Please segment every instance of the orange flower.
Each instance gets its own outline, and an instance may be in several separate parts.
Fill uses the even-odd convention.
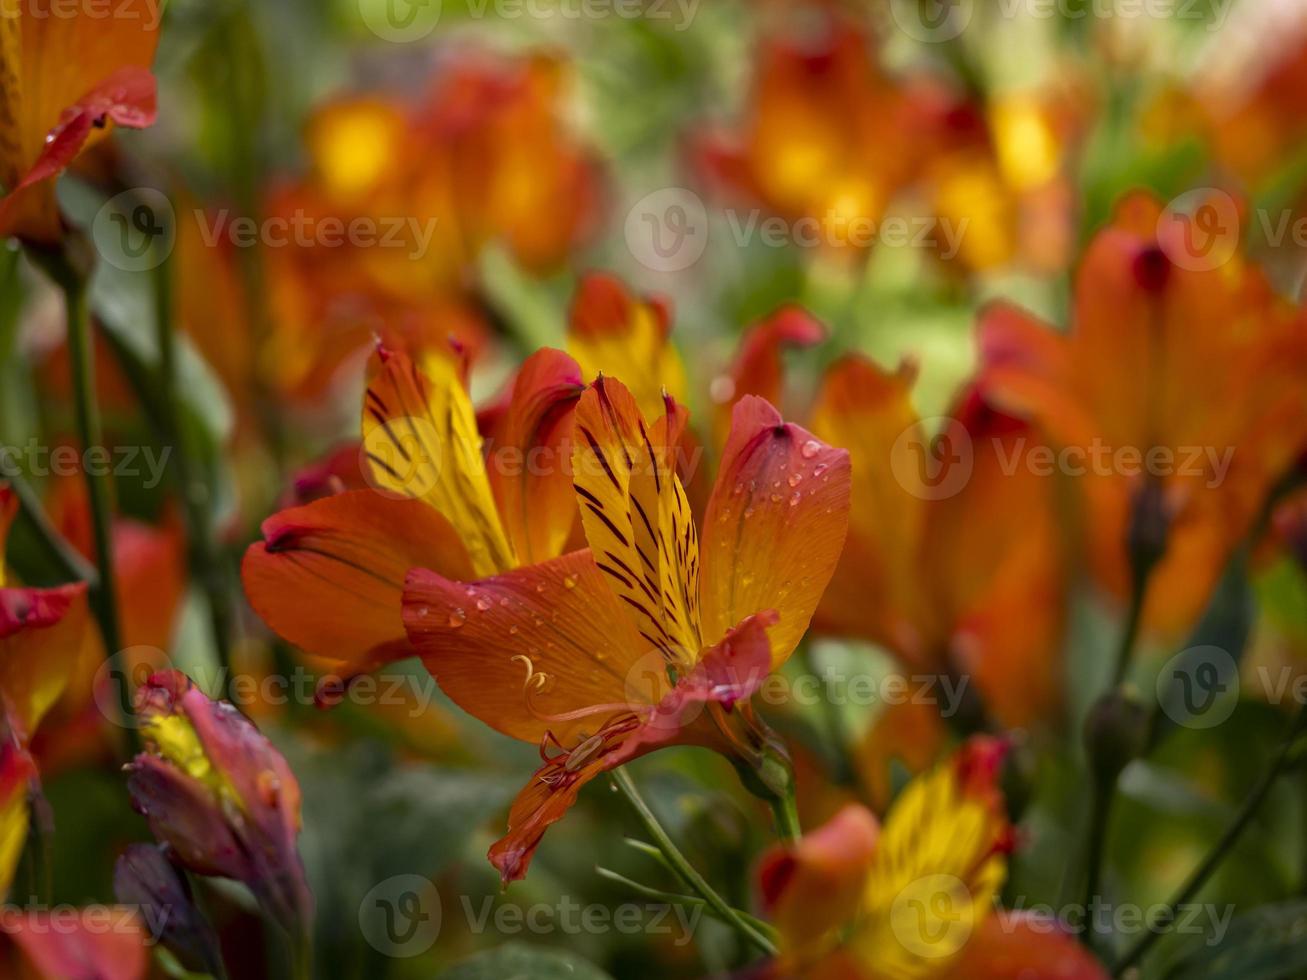
[[[695,744],[718,749],[757,769],[768,754],[768,739],[746,701],[770,670],[786,660],[804,633],[843,547],[848,511],[848,456],[784,421],[768,403],[753,397],[740,401],[713,492],[702,520],[702,548],[673,456],[686,420],[685,411],[668,398],[664,415],[650,427],[628,388],[602,377],[584,392],[575,412],[572,472],[589,550],[466,583],[421,568],[409,574],[403,614],[410,639],[445,692],[465,710],[505,734],[540,745],[544,764],[511,808],[508,835],[492,847],[489,855],[506,882],[523,876],[546,828],[563,815],[585,783],[605,771],[666,744]]]
[[[475,414],[454,357],[431,357],[422,370],[405,354],[380,348],[375,359],[375,375],[364,397],[360,461],[370,488],[347,490],[278,513],[263,523],[264,540],[249,547],[241,570],[249,600],[258,614],[281,636],[346,674],[363,672],[412,654],[401,619],[401,596],[406,573],[413,567],[435,568],[457,579],[489,575],[560,555],[573,528],[576,512],[569,464],[571,411],[583,388],[577,364],[560,351],[542,350],[527,360],[517,376],[509,404],[496,425],[491,456],[484,460]]]
[[[907,668],[926,671],[956,670],[973,678],[992,714],[1006,726],[1018,727],[1054,717],[1061,699],[1060,661],[1051,653],[1059,648],[1063,625],[1066,579],[1054,481],[1010,460],[1021,461],[1043,443],[1031,426],[993,409],[975,388],[964,392],[940,436],[931,435],[910,401],[916,370],[906,365],[891,374],[862,358],[850,355],[831,368],[813,411],[813,430],[835,444],[847,445],[854,460],[854,507],[848,546],[816,619],[817,630],[870,640],[892,651]]]
[[[0,15],[0,129],[0,183],[9,192],[0,202],[0,236],[15,235],[35,244],[50,245],[60,240],[62,226],[54,191],[54,179],[88,145],[104,136],[110,123],[138,128],[153,124],[155,116],[155,80],[148,70],[153,58],[161,9],[151,0],[127,5],[112,17],[98,16],[85,5],[59,10],[56,0],[5,0]]]
[[[1232,251],[1200,251],[1210,230],[1165,212],[1152,197],[1137,194],[1122,201],[1111,225],[1093,239],[1079,269],[1072,323],[1066,334],[1053,330],[1022,311],[1002,304],[987,311],[981,322],[982,383],[990,398],[1037,421],[1069,452],[1084,475],[1076,478],[1087,506],[1090,561],[1099,580],[1118,596],[1128,593],[1133,555],[1127,536],[1164,537],[1165,551],[1149,579],[1144,623],[1171,636],[1184,630],[1202,610],[1229,555],[1245,536],[1274,483],[1290,466],[1307,439],[1307,410],[1301,396],[1307,377],[1307,334],[1287,303],[1275,296],[1263,275]],[[1227,242],[1205,241],[1213,249],[1226,249]]]
[[[699,155],[710,174],[729,187],[759,201],[786,219],[812,218],[820,222],[824,240],[838,245],[858,223],[878,222],[890,200],[914,174],[916,150],[924,144],[928,120],[916,92],[883,75],[873,59],[869,39],[858,22],[825,4],[805,7],[803,22],[786,24],[764,39],[757,53],[753,97],[738,134],[710,133],[700,141]]]
[[[1005,748],[993,739],[977,739],[964,745],[955,756],[910,783],[895,803],[883,827],[861,806],[851,805],[795,845],[775,847],[760,863],[759,880],[765,906],[782,937],[776,975],[874,980],[894,978],[1057,977],[1072,980],[1097,980],[1107,975],[1071,938],[992,908],[1006,873],[1005,855],[1014,840],[995,781]]]

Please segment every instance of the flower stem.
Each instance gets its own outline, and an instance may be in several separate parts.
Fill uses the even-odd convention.
[[[1166,930],[1155,926],[1173,922],[1178,909],[1192,900],[1230,852],[1233,846],[1247,829],[1276,782],[1290,764],[1293,746],[1297,738],[1307,727],[1307,705],[1300,705],[1291,720],[1271,765],[1264,770],[1251,792],[1244,800],[1234,818],[1200,863],[1160,913],[1149,922],[1140,937],[1113,969],[1113,976],[1119,976],[1140,960]]]
[[[802,831],[793,791],[784,796],[775,798],[772,803],[772,808],[778,833],[782,840],[788,844],[793,844],[798,842],[802,835]]]
[[[172,263],[166,254],[154,272],[155,325],[159,354],[160,426],[173,449],[175,475],[186,522],[190,572],[195,581],[202,583],[209,607],[211,632],[220,667],[227,668],[230,664],[232,611],[227,568],[223,557],[215,550],[208,489],[198,477],[177,390],[178,371],[173,316]]]
[[[96,388],[86,273],[78,268],[64,251],[50,256],[46,267],[64,295],[67,315],[67,343],[69,352],[77,431],[83,451],[103,446],[103,435]],[[114,575],[111,516],[112,489],[109,475],[88,467],[85,474],[92,525],[98,581],[94,597],[94,608],[108,657],[122,649],[117,613],[117,600]]]
[[[58,531],[52,524],[42,508],[38,495],[18,470],[0,459],[0,480],[7,482],[17,498],[30,523],[51,559],[57,564],[62,574],[72,580],[86,582],[92,591],[98,590],[99,576],[97,570]]]
[[[775,955],[778,949],[769,938],[745,920],[706,881],[678,849],[640,794],[625,769],[620,767],[610,773],[614,786],[623,793],[671,866],[687,886],[705,901],[718,917],[730,925],[747,940],[767,955]]]

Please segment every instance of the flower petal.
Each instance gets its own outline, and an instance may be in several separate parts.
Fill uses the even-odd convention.
[[[38,774],[29,753],[10,742],[5,742],[0,748],[0,899],[7,895],[26,842],[29,824],[29,784]]]
[[[945,976],[959,980],[1008,980],[1014,976],[1025,980],[1106,980],[1110,975],[1089,951],[1073,937],[1060,930],[1055,922],[1033,915],[1000,910],[991,916],[970,936],[959,957]]]
[[[504,734],[537,744],[550,739],[567,745],[598,730],[604,719],[629,711],[628,703],[646,706],[657,703],[669,685],[661,655],[640,638],[587,551],[581,551],[470,583],[453,580],[419,567],[409,574],[403,601],[403,619],[410,641],[447,695],[470,714]],[[560,717],[572,712],[586,712],[575,719]]]
[[[86,583],[76,583],[49,589],[0,589],[0,695],[10,723],[22,739],[31,739],[42,718],[63,693],[85,648],[88,637],[89,610]]]
[[[782,404],[784,373],[783,350],[788,347],[810,347],[822,342],[826,336],[825,326],[803,307],[789,305],[781,308],[749,329],[741,343],[727,374],[713,384],[713,395],[718,407],[715,419],[720,436],[719,444],[724,441],[729,429],[731,407],[744,395],[756,395],[775,405]]]
[[[819,829],[806,833],[796,844],[775,846],[762,857],[757,873],[764,908],[781,935],[783,959],[804,962],[823,951],[833,931],[848,921],[850,910],[858,907],[879,837],[879,823],[869,809],[850,803]]]
[[[925,492],[917,492],[918,461],[911,454],[926,443],[911,396],[916,370],[908,363],[890,373],[864,357],[845,357],[830,369],[813,412],[813,429],[823,440],[848,449],[852,463],[852,497],[858,504],[852,509],[848,544],[816,617],[819,630],[867,639],[891,649],[906,665],[931,669],[936,658],[920,634],[919,559],[925,523]]]
[[[137,910],[127,907],[94,906],[78,910],[75,918],[66,916],[63,909],[32,911],[4,917],[3,929],[16,943],[29,963],[44,977],[94,978],[98,980],[145,980],[149,963],[146,930],[137,917]]]
[[[405,637],[401,613],[404,578],[412,567],[435,567],[453,576],[472,577],[472,568],[460,539],[450,523],[423,501],[391,499],[375,492],[359,490],[335,495],[272,515],[262,526],[265,540],[249,546],[242,565],[242,579],[252,607],[275,632],[311,654],[360,672],[412,654]]]
[[[619,278],[603,273],[590,273],[581,278],[570,311],[567,348],[580,364],[584,378],[592,379],[602,374],[620,378],[628,385],[642,412],[651,418],[661,411],[664,392],[679,400],[684,400],[686,385],[680,357],[670,342],[670,311],[664,300],[653,297],[637,297]]]
[[[927,966],[942,967],[955,957],[973,928],[982,923],[1006,874],[1005,852],[1011,847],[1011,832],[995,782],[1005,746],[994,739],[977,738],[964,745],[955,756],[910,783],[895,802],[884,825],[863,896],[862,925],[850,942],[859,958],[881,976],[916,976],[928,973]],[[939,921],[921,921],[922,908]]]
[[[377,354],[378,369],[365,394],[361,438],[374,485],[397,497],[422,499],[447,519],[460,533],[477,575],[488,575],[514,567],[518,563],[500,520],[481,453],[481,441],[473,408],[459,375],[458,365],[448,358],[429,357],[420,370],[407,354],[379,347]]]
[[[564,815],[576,801],[580,788],[594,777],[660,747],[680,743],[702,744],[711,747],[722,741],[719,724],[701,716],[705,706],[716,705],[730,712],[736,704],[753,695],[770,671],[770,653],[765,629],[775,617],[758,615],[743,622],[713,649],[650,710],[613,714],[592,737],[577,731],[575,745],[561,735],[557,740],[564,750],[546,761],[511,806],[508,833],[491,847],[488,857],[499,870],[504,883],[523,877],[546,829]],[[652,707],[648,703],[631,705],[639,710]]]
[[[601,377],[586,391],[576,409],[573,456],[573,475],[585,533],[596,563],[648,644],[662,649],[669,662],[688,665],[701,648],[698,602],[698,535],[683,487],[669,459],[679,442],[684,416],[671,404],[667,415],[650,430],[629,390],[616,380]]]
[[[571,471],[571,438],[574,407],[584,389],[579,366],[566,354],[546,347],[528,358],[518,373],[507,410],[496,426],[489,464],[490,482],[507,532],[517,554],[525,564],[546,560],[561,555],[573,530],[577,509]]]
[[[775,609],[781,619],[770,631],[773,664],[784,663],[802,637],[838,562],[848,527],[850,496],[849,453],[826,445],[800,427],[785,423],[770,403],[750,395],[736,404],[731,431],[705,516],[702,589],[703,633],[706,643],[716,642],[734,624],[761,610]]]

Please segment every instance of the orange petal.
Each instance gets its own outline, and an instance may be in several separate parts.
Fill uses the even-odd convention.
[[[678,443],[685,416],[674,406],[652,430],[647,425],[630,391],[615,380],[601,377],[583,394],[575,413],[573,475],[585,533],[596,562],[649,646],[661,648],[670,663],[691,664],[701,648],[698,603],[698,535],[681,481],[669,459]]]
[[[481,453],[481,443],[471,402],[460,378],[458,365],[447,358],[429,357],[420,370],[406,353],[378,348],[377,371],[365,394],[362,427],[363,450],[370,466],[373,485],[398,498],[422,499],[451,522],[462,538],[476,574],[487,575],[516,566],[517,561],[500,520]]]
[[[0,748],[0,896],[7,896],[26,841],[29,825],[29,784],[37,775],[35,766],[27,752],[7,740]]]
[[[775,405],[782,404],[784,377],[783,350],[788,347],[810,347],[822,342],[826,336],[825,326],[811,314],[801,307],[791,305],[780,308],[748,331],[727,374],[713,383],[714,401],[718,403],[717,424],[722,442],[729,429],[730,409],[744,395],[756,395]]]
[[[31,739],[41,719],[63,692],[83,651],[89,615],[86,583],[75,583],[50,589],[0,589],[0,691],[9,720],[22,739]]]
[[[124,906],[94,906],[78,910],[75,918],[68,919],[62,911],[37,911],[5,916],[0,925],[19,947],[27,960],[44,977],[92,977],[96,980],[145,980],[149,961],[147,949],[148,933],[139,919],[137,910]]]
[[[850,454],[825,444],[800,427],[785,423],[775,409],[762,399],[750,395],[735,405],[731,430],[705,516],[702,588],[703,632],[706,641],[713,642],[737,622],[761,610],[775,609],[780,621],[769,631],[774,666],[784,662],[803,636],[837,564],[847,534],[850,500]]]
[[[505,528],[516,552],[524,563],[541,561],[561,555],[573,530],[577,509],[571,471],[573,409],[584,388],[577,363],[560,351],[544,348],[528,358],[517,375],[506,412],[499,421],[489,455],[490,480]]]
[[[422,501],[389,499],[373,491],[351,491],[277,513],[263,522],[264,541],[249,546],[241,569],[246,593],[253,608],[272,629],[288,641],[313,654],[359,671],[412,654],[405,638],[401,609],[404,578],[412,567],[436,567],[456,576],[471,577],[472,569],[461,542],[452,525]]]
[[[452,580],[425,568],[413,569],[404,590],[403,617],[409,639],[447,695],[468,713],[504,734],[539,744],[548,734],[565,745],[597,730],[605,719],[630,711],[629,704],[656,705],[668,686],[664,664],[652,645],[640,638],[587,551],[581,551],[470,583]],[[575,711],[585,713],[573,718],[561,717]]]
[[[155,48],[162,5],[143,3],[134,17],[103,17],[85,7],[59,12],[53,0],[36,0],[8,8],[0,26],[0,73],[6,80],[0,96],[0,115],[10,133],[0,150],[0,184],[13,192],[0,203],[0,235],[15,234],[44,244],[57,241],[62,230],[50,178],[68,164],[90,139],[100,139],[107,129],[94,127],[99,120],[134,126],[148,125],[153,119],[153,81],[148,72]]]
[[[850,355],[830,368],[812,415],[813,431],[831,444],[849,449],[853,474],[849,542],[816,617],[822,631],[865,638],[889,648],[906,664],[931,670],[939,659],[920,632],[920,551],[925,521],[925,500],[931,493],[919,484],[925,462],[915,454],[927,451],[928,441],[910,397],[916,370],[908,363],[891,373],[864,358]]]
[[[630,388],[642,412],[651,418],[661,412],[664,391],[677,400],[684,400],[686,387],[683,368],[679,356],[669,340],[670,312],[664,301],[650,297],[637,297],[616,277],[601,273],[590,273],[581,279],[570,311],[568,349],[581,366],[584,377],[591,378],[604,374],[621,378]]]
[[[944,976],[958,980],[1007,980],[1017,976],[1027,980],[1107,980],[1109,974],[1091,953],[1073,937],[1063,932],[1055,922],[1032,915],[1001,910],[988,918],[968,939],[961,954]]]
[[[1057,505],[1058,480],[1026,464],[1035,452],[1052,452],[1034,427],[990,408],[973,389],[953,414],[972,445],[970,478],[957,494],[929,502],[923,561],[933,611],[945,631],[953,663],[963,675],[973,678],[989,711],[1005,727],[1026,727],[1039,720],[1054,720],[1060,707],[1065,665],[1060,656],[1068,597],[1064,519]]]
[[[856,763],[871,804],[880,812],[888,807],[892,797],[891,764],[896,762],[906,767],[908,772],[915,775],[927,769],[939,756],[947,741],[948,734],[938,705],[910,699],[901,703],[887,705],[868,730],[857,747]]]
[[[845,924],[860,901],[879,835],[879,824],[872,813],[860,805],[850,803],[819,829],[807,833],[796,844],[773,847],[760,860],[758,879],[764,908],[781,935],[783,958],[803,962],[824,949],[834,930]]]
[[[578,731],[575,745],[567,737],[549,738],[561,752],[547,759],[511,807],[508,833],[489,850],[490,861],[500,870],[504,883],[523,877],[546,828],[562,817],[575,802],[581,786],[599,774],[666,745],[688,743],[729,749],[729,744],[721,745],[723,729],[732,723],[734,705],[755,693],[769,673],[770,655],[765,631],[773,617],[750,617],[713,648],[654,705],[633,704],[637,711],[610,715],[593,737]],[[707,706],[719,714],[703,715]]]

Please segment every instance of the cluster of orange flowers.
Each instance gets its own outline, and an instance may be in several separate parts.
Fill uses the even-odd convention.
[[[1060,330],[1009,304],[985,308],[976,325],[977,369],[953,400],[943,434],[913,408],[914,364],[885,367],[854,353],[829,364],[798,425],[775,407],[803,403],[784,371],[783,349],[821,343],[822,324],[792,306],[751,327],[711,395],[712,417],[694,421],[670,305],[601,272],[580,279],[568,319],[565,350],[537,349],[488,404],[474,405],[468,375],[495,337],[478,263],[495,247],[533,274],[559,268],[600,220],[600,165],[559,111],[566,71],[551,57],[469,58],[448,66],[419,105],[361,96],[326,107],[307,127],[308,171],[268,190],[267,215],[308,220],[410,217],[401,249],[305,247],[268,251],[266,296],[249,297],[233,251],[203,241],[225,218],[179,224],[177,318],[229,389],[252,430],[260,397],[312,406],[344,375],[366,374],[358,439],[306,472],[243,557],[244,594],[264,623],[342,684],[399,659],[418,656],[453,703],[497,731],[540,747],[540,757],[488,856],[506,883],[524,876],[544,835],[595,778],[656,749],[691,744],[727,755],[761,796],[792,799],[795,777],[787,749],[751,699],[809,636],[862,638],[889,650],[905,669],[970,677],[992,730],[1057,728],[1063,718],[1062,640],[1078,569],[1124,605],[1152,546],[1142,628],[1172,638],[1193,626],[1232,554],[1266,527],[1266,507],[1307,451],[1307,322],[1241,254],[1215,267],[1183,262],[1190,223],[1144,193],[1125,198],[1079,259],[1070,321]],[[1082,124],[1061,94],[1018,94],[982,108],[929,80],[883,76],[855,23],[831,12],[800,37],[779,33],[761,43],[752,100],[737,127],[700,133],[692,157],[724,194],[746,196],[778,214],[836,223],[878,218],[905,192],[935,216],[967,215],[977,223],[957,264],[971,271],[1015,262],[1058,268],[1072,249],[1065,160]],[[1103,967],[1069,938],[994,907],[1016,839],[998,784],[1007,742],[979,736],[954,747],[936,708],[914,704],[887,709],[861,749],[865,799],[886,805],[890,756],[918,773],[881,822],[863,803],[800,802],[823,826],[763,856],[758,891],[781,940],[776,972],[811,977],[1012,976],[1103,977]],[[241,880],[290,935],[303,935],[313,910],[297,852],[299,789],[287,763],[248,721],[167,671],[136,692],[143,748],[129,767],[129,790],[162,845],[129,854],[121,873],[136,891],[182,886],[176,868]],[[53,178],[114,125],[147,126],[154,118],[153,33],[120,21],[111,44],[98,23],[21,15],[0,18],[1,228],[39,254],[63,247]],[[6,581],[0,560],[0,893],[8,888],[29,830],[29,788],[86,733],[103,642],[92,628],[86,583],[41,589]],[[113,531],[125,643],[163,645],[181,592],[180,530],[152,531],[119,519]],[[1042,451],[1089,459],[1100,445],[1179,459],[1193,447],[1228,447],[1233,454],[1142,476],[1108,467],[1062,482],[1016,461]],[[143,952],[45,932],[31,922],[10,932],[38,970],[101,956],[125,977],[143,973]],[[902,940],[915,886],[934,877],[956,882],[966,928],[916,946]],[[70,488],[54,522],[92,558],[86,503]],[[1228,114],[1241,132],[1279,118],[1271,86]],[[0,486],[0,547],[19,504]],[[267,327],[248,320],[265,300]]]

